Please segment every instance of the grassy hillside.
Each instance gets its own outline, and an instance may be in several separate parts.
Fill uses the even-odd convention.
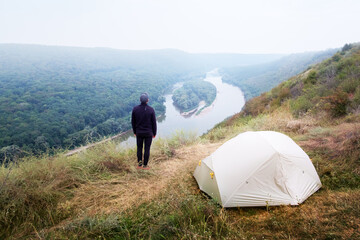
[[[134,149],[122,150],[112,141],[67,158],[61,153],[53,157],[29,158],[9,168],[0,168],[0,238],[18,239],[23,238],[72,239],[360,239],[360,233],[360,157],[360,45],[346,45],[343,49],[327,60],[286,81],[270,91],[248,101],[243,111],[217,126],[201,138],[196,138],[189,134],[179,133],[170,139],[159,139],[154,144],[150,161],[151,171],[136,171],[136,157]],[[237,208],[223,209],[199,190],[192,174],[198,162],[210,154],[224,142],[242,132],[251,130],[270,130],[282,132],[290,136],[309,154],[324,186],[299,206],[284,206],[264,208]]]

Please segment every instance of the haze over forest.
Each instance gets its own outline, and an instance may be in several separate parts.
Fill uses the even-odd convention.
[[[110,1],[53,1],[37,0],[29,1],[16,0],[12,1],[0,1],[0,85],[0,146],[5,153],[9,150],[27,153],[38,153],[55,148],[73,148],[129,129],[129,113],[138,100],[138,95],[145,91],[151,94],[151,103],[159,115],[165,114],[163,94],[177,82],[202,79],[207,71],[218,68],[225,82],[241,88],[247,100],[270,89],[279,83],[332,55],[346,43],[360,40],[360,35],[348,22],[359,22],[359,2],[351,0],[345,1],[263,1],[195,1]],[[191,99],[187,96],[195,91],[184,91],[176,98],[186,108],[196,106],[201,97]]]
[[[320,61],[332,55],[336,50],[297,54],[291,55],[265,54],[191,54],[177,50],[128,51],[102,48],[57,47],[33,45],[0,44],[0,109],[2,113],[0,117],[0,145],[4,154],[9,151],[19,151],[27,153],[38,153],[59,148],[72,148],[95,141],[103,137],[130,130],[130,114],[133,106],[137,105],[139,95],[143,92],[148,92],[151,97],[150,103],[159,116],[164,114],[164,93],[176,83],[186,81],[203,79],[207,71],[217,68],[224,73],[224,81],[243,88],[248,98],[258,95],[291,76],[304,70],[310,65]],[[195,106],[194,99],[185,95],[185,99]],[[252,81],[252,86],[259,84],[257,88],[250,88],[246,81]]]

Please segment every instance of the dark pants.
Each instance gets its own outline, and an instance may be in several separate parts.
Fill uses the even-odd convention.
[[[136,136],[137,144],[137,154],[138,162],[142,161],[142,157],[143,145],[145,144],[144,154],[144,158],[143,165],[147,166],[150,154],[150,148],[152,141],[152,137],[148,137]]]

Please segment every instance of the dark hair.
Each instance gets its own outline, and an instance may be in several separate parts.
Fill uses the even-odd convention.
[[[149,99],[148,94],[146,93],[142,93],[140,97],[141,104],[142,103],[147,103]]]

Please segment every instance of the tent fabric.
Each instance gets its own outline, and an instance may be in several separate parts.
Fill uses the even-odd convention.
[[[260,131],[256,132],[248,132],[242,133],[220,146],[216,151],[206,158],[200,161],[194,172],[194,176],[199,186],[199,188],[217,201],[224,207],[240,207],[263,206],[286,205],[298,205],[304,201],[321,187],[321,183],[318,175],[309,157],[292,139],[285,135],[277,132],[269,131]]]

